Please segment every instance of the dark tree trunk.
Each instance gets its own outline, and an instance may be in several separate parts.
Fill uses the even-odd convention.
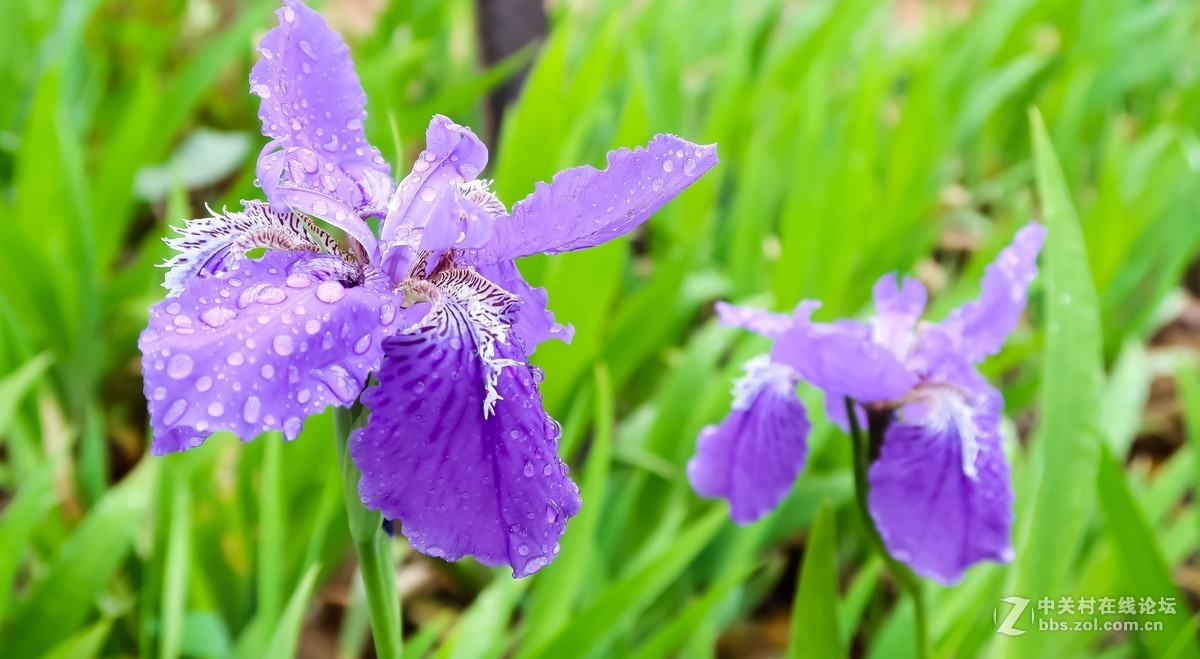
[[[489,67],[518,51],[529,43],[543,40],[547,32],[547,20],[542,0],[476,0],[477,20],[483,63]],[[488,141],[492,144],[496,143],[504,111],[517,98],[528,69],[523,69],[493,90],[486,99],[485,116],[485,128]]]

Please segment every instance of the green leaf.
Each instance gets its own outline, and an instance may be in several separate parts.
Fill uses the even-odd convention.
[[[296,656],[296,646],[298,641],[301,624],[318,575],[320,571],[320,564],[313,564],[307,571],[294,591],[276,626],[264,653],[263,657],[291,657]]]
[[[66,542],[48,574],[34,586],[31,596],[15,614],[4,645],[6,656],[17,658],[34,656],[46,650],[64,634],[76,630],[85,620],[95,602],[130,551],[134,534],[153,502],[160,461],[146,460],[100,500]]]
[[[1016,550],[1014,592],[1037,596],[1054,596],[1062,591],[1069,568],[1079,549],[1084,528],[1092,509],[1098,451],[1103,436],[1096,426],[1103,383],[1099,311],[1084,240],[1067,186],[1040,115],[1033,109],[1031,115],[1036,180],[1048,231],[1042,273],[1045,295],[1046,332],[1041,406],[1042,422],[1031,449],[1029,482],[1034,499]],[[1033,634],[1010,641],[1008,636],[1002,642],[1012,656],[1036,654],[1046,635]]]
[[[616,641],[623,629],[663,592],[691,562],[696,555],[711,539],[726,520],[725,507],[715,506],[705,516],[700,518],[678,536],[677,541],[644,567],[614,582],[602,591],[591,604],[573,616],[572,622],[560,630],[551,641],[522,655],[531,659],[552,659],[560,657],[580,657],[586,654],[601,654]]]
[[[1104,516],[1108,536],[1120,559],[1120,576],[1126,589],[1137,597],[1172,598],[1177,603],[1177,612],[1173,615],[1162,613],[1138,616],[1143,624],[1161,622],[1164,628],[1139,635],[1141,643],[1148,647],[1151,656],[1166,656],[1177,638],[1184,634],[1192,635],[1186,599],[1175,584],[1171,570],[1156,539],[1155,530],[1146,519],[1133,495],[1120,465],[1105,446],[1101,457],[1098,478],[1099,503]],[[1177,657],[1200,658],[1200,650],[1193,637],[1191,642],[1173,649]]]
[[[805,657],[834,657],[843,655],[839,634],[838,612],[839,604],[835,509],[826,501],[819,509],[807,542],[793,607],[787,657],[794,659]]]

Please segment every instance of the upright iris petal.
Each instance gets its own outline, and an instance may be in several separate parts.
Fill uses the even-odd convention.
[[[376,239],[360,215],[380,215],[392,191],[390,169],[378,150],[367,142],[363,128],[366,98],[342,37],[328,28],[323,17],[297,0],[286,0],[277,13],[281,23],[265,34],[259,46],[261,57],[250,72],[250,91],[261,98],[259,115],[264,134],[272,139],[261,151],[257,168],[258,178],[274,210],[281,213],[293,209],[322,219],[347,232],[374,257]]]
[[[1009,468],[1001,449],[1000,423],[1003,400],[976,370],[976,363],[997,351],[1023,311],[1046,230],[1030,223],[986,270],[979,299],[961,306],[940,323],[931,325],[918,322],[926,303],[926,290],[915,280],[885,274],[873,288],[877,315],[868,322],[813,323],[809,317],[818,303],[804,300],[790,317],[717,304],[721,320],[773,338],[770,361],[825,391],[827,416],[845,429],[849,424],[844,400],[849,398],[860,423],[884,423],[879,454],[869,470],[869,509],[889,552],[922,575],[949,584],[958,581],[967,567],[982,560],[1011,560],[1012,493],[1009,482]],[[779,484],[780,466],[796,464],[795,443],[802,443],[808,428],[805,411],[794,401],[780,395],[772,399],[740,398],[725,423],[702,431],[690,471],[694,487],[702,495],[729,498],[735,521],[751,520],[769,511],[787,491]],[[741,476],[741,482],[768,487],[778,496],[752,498],[732,487],[739,455],[756,455],[754,474]],[[778,462],[761,459],[764,452],[773,454]]]

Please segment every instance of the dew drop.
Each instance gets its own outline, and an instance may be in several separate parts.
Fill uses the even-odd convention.
[[[533,466],[530,462],[526,462],[524,469],[524,475],[527,477],[531,477],[534,475],[535,471]]]
[[[284,421],[283,428],[283,433],[286,440],[294,440],[300,432],[302,427],[302,420],[297,417],[289,417]]]
[[[286,356],[290,354],[294,351],[294,342],[292,336],[289,334],[280,334],[273,339],[272,346],[275,352],[281,356]]]
[[[662,166],[664,171],[668,173],[672,172],[674,169],[674,164],[673,160],[668,159],[664,160]]]
[[[332,304],[342,299],[345,294],[345,290],[339,282],[332,280],[325,280],[317,287],[316,296],[321,301]]]
[[[257,301],[264,304],[273,305],[281,303],[286,300],[286,295],[282,289],[272,286],[267,286],[262,289],[256,297]]]
[[[195,383],[195,387],[197,391],[204,392],[210,390],[213,384],[213,379],[207,376],[201,376]]]
[[[384,325],[390,324],[395,318],[395,307],[387,302],[380,307],[380,323]]]
[[[652,187],[653,191],[657,192],[661,191],[664,185],[664,181],[660,178],[655,178],[652,183]]]
[[[251,86],[251,93],[256,95],[265,100],[270,98],[271,94],[269,87],[262,84],[256,84]]]
[[[221,416],[224,412],[224,408],[223,404],[218,401],[214,401],[207,406],[207,411],[210,416],[217,417]]]
[[[165,388],[160,386],[161,387],[156,387],[153,391],[152,396],[154,400],[163,400],[166,396],[167,392]]]
[[[308,334],[313,335],[320,331],[321,325],[320,321],[316,319],[309,319],[305,324],[305,330]]]
[[[420,195],[421,199],[426,202],[431,202],[435,199],[436,195],[436,191],[430,186],[426,186],[422,188]]]
[[[522,556],[525,556],[529,554],[529,549],[527,545],[521,544],[518,549],[518,553]]]
[[[176,399],[167,410],[163,418],[163,422],[167,425],[171,425],[177,422],[183,415],[187,408],[187,401],[183,399]]]
[[[371,344],[371,334],[367,334],[362,337],[354,344],[353,349],[355,353],[360,355],[366,353]]]
[[[192,358],[186,354],[179,353],[173,356],[169,359],[166,369],[167,375],[173,379],[182,379],[191,373],[194,364]]]
[[[286,280],[286,286],[293,288],[304,288],[310,286],[312,282],[311,278],[307,275],[303,273],[293,273],[288,276]]]
[[[222,326],[230,320],[236,317],[236,313],[231,309],[220,307],[212,307],[200,313],[200,320],[207,325],[213,328],[218,328]]]
[[[301,40],[298,43],[300,50],[307,56],[311,59],[316,60],[317,58],[315,52],[310,44],[307,41]]]
[[[264,364],[260,369],[260,374],[263,379],[270,379],[274,376],[275,372],[274,367],[270,364]]]
[[[244,420],[248,423],[257,423],[261,409],[261,402],[259,398],[255,396],[250,396],[245,401],[243,405],[242,415]]]
[[[324,215],[328,213],[329,207],[327,202],[321,199],[313,201],[312,206],[313,212],[318,215]]]
[[[297,394],[297,400],[300,404],[304,404],[308,402],[311,398],[311,391],[308,389],[301,389]]]
[[[232,366],[241,366],[244,362],[244,356],[239,352],[235,351],[226,356],[226,363]]]

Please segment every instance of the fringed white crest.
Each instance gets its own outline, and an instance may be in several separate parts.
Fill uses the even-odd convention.
[[[460,183],[458,187],[459,192],[463,197],[477,205],[487,212],[496,215],[508,214],[506,207],[490,189],[492,181],[488,179],[478,179]]]
[[[771,388],[783,395],[795,395],[798,377],[793,369],[788,366],[771,361],[769,355],[759,355],[742,364],[745,374],[735,382],[733,388],[734,401],[733,408],[747,410],[760,390]]]
[[[432,308],[418,325],[405,332],[414,334],[416,327],[435,325],[437,334],[448,338],[454,350],[462,346],[454,346],[458,336],[471,337],[476,343],[479,357],[484,367],[486,393],[484,403],[485,419],[494,411],[495,403],[501,399],[496,389],[501,369],[507,366],[516,366],[522,362],[497,356],[497,344],[507,344],[509,331],[520,303],[519,298],[481,276],[473,270],[456,268],[437,272],[430,280],[408,280],[402,287],[406,289],[406,304],[425,301],[431,302]]]
[[[187,221],[182,228],[174,228],[179,237],[165,239],[166,244],[179,252],[160,266],[168,269],[163,285],[172,297],[179,295],[190,280],[203,272],[213,273],[228,267],[241,258],[251,249],[262,248],[285,251],[327,252],[348,259],[337,240],[302,214],[290,212],[281,214],[272,211],[268,204],[256,201],[243,201],[243,210],[231,212],[224,208],[220,214],[209,208],[211,216]]]

